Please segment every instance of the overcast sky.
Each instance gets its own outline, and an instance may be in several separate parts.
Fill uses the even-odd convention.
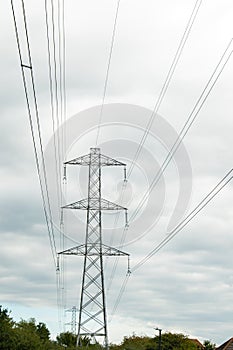
[[[147,262],[131,274],[117,310],[111,314],[127,270],[127,262],[122,256],[111,284],[109,282],[115,258],[108,258],[106,265],[106,284],[110,342],[120,342],[125,335],[136,334],[154,336],[156,326],[165,331],[181,332],[201,340],[209,339],[219,345],[232,336],[233,298],[232,246],[233,248],[233,233],[232,183],[229,183],[209,205],[182,231]],[[0,248],[0,304],[10,309],[15,319],[34,317],[46,323],[54,336],[63,329],[63,323],[59,325],[56,295],[56,278],[42,206],[23,87],[10,1],[2,1],[0,6],[1,80],[1,124],[0,153],[1,157]],[[195,4],[194,0],[155,0],[121,0],[120,4],[105,101],[98,143],[104,154],[126,162],[129,168],[148,122]],[[113,214],[103,215],[104,241],[115,246],[124,241],[123,250],[130,253],[132,268],[165,237],[179,220],[193,208],[232,167],[232,110],[233,62],[230,58],[187,135],[176,157],[166,170],[162,178],[123,237],[124,216],[120,215],[116,226]],[[123,204],[128,207],[131,216],[163,161],[169,148],[188,117],[232,37],[233,4],[231,0],[204,0],[201,6],[163,101],[128,182]],[[105,80],[117,1],[65,1],[66,54],[67,138],[66,160],[88,153],[90,147],[94,147]],[[26,0],[25,4],[41,126],[48,175],[50,195],[55,225],[59,226],[59,213],[56,193],[54,160],[50,158],[53,144],[53,133],[50,103],[44,2]],[[66,309],[79,304],[82,257],[68,257],[66,261],[65,282]],[[85,169],[67,169],[68,178],[63,201],[70,203],[85,197],[87,193],[87,173]],[[65,216],[66,238],[64,244],[67,248],[74,245],[70,238],[77,242],[84,242],[85,214],[67,212]],[[103,197],[119,203],[122,185],[123,169],[103,169]],[[58,251],[60,248],[60,237],[56,229],[55,235]],[[71,315],[67,312],[62,322],[70,322]],[[26,51],[23,45],[23,58]]]

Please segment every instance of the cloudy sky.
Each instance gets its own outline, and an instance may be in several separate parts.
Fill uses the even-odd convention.
[[[233,3],[229,0],[207,0],[197,3],[200,7],[165,95],[135,165],[131,165],[147,126],[195,4],[193,0],[159,1],[121,0],[119,8],[105,99],[98,142],[104,154],[126,162],[131,171],[122,204],[128,207],[131,220],[128,230],[124,230],[124,215],[116,220],[112,213],[103,215],[104,241],[130,253],[132,272],[117,309],[115,309],[116,301],[127,270],[127,261],[122,257],[116,264],[113,257],[106,260],[106,286],[110,342],[120,342],[125,335],[136,334],[154,336],[157,325],[164,331],[181,332],[201,340],[208,339],[220,344],[232,336],[233,296],[232,248],[233,244],[232,226],[233,222],[232,187],[231,182],[170,242],[144,264],[137,268],[139,262],[164,239],[184,215],[188,214],[231,168],[233,63],[230,57],[212,89],[205,101],[174,159],[169,165],[155,188],[149,194],[140,212],[134,213],[173,143],[193,109],[229,43],[222,65],[212,78],[213,83],[231,51]],[[33,317],[46,323],[54,336],[63,329],[63,323],[70,321],[71,314],[58,315],[56,277],[44,216],[26,105],[10,1],[2,1],[0,10],[1,64],[1,136],[0,143],[1,165],[0,256],[0,303],[12,310],[12,316],[16,319]],[[117,1],[98,1],[65,1],[66,95],[67,108],[65,127],[66,136],[65,161],[86,153],[95,143],[107,69]],[[56,190],[56,168],[53,155],[53,128],[51,114],[44,1],[25,1],[34,75],[52,211],[55,227],[59,227],[59,206]],[[68,257],[65,261],[65,309],[79,304],[82,257]],[[56,246],[58,251],[84,241],[85,225],[85,214],[65,212],[65,238],[61,240],[59,232],[55,229]],[[85,197],[87,193],[87,169],[69,169],[67,183],[62,189],[63,203],[70,203]],[[121,202],[123,169],[103,169],[103,196],[112,201]],[[14,1],[24,64],[28,63],[19,1]],[[57,33],[57,5],[55,5],[56,46],[60,42]],[[51,8],[49,4],[48,13],[50,39],[51,35]],[[114,266],[118,266],[113,279]],[[56,130],[58,135],[64,134]]]

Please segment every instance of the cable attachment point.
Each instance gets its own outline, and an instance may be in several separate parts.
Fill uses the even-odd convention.
[[[59,260],[59,255],[57,255],[57,263],[56,272],[59,272],[60,271]]]
[[[64,215],[63,208],[61,208],[60,222],[60,227],[63,227],[64,223]]]
[[[64,165],[63,174],[63,183],[66,183],[67,179],[66,172],[66,165]]]
[[[127,274],[125,275],[130,276],[131,275],[130,262],[130,256],[128,256],[128,263]]]
[[[129,227],[128,222],[128,212],[126,208],[125,211],[125,227],[128,228]]]
[[[126,170],[126,166],[124,166],[124,182],[127,182],[127,177]]]

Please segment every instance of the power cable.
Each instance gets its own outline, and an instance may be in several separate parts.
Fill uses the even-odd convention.
[[[60,82],[60,87],[61,109],[61,127],[62,125],[61,134],[61,152],[62,160],[64,161],[66,154],[66,81],[65,58],[66,60],[65,51],[65,7],[64,0],[59,0],[58,5],[58,17],[59,39],[59,52]],[[62,290],[62,305],[64,311],[66,307],[66,280],[65,276],[66,268],[65,259],[65,255],[61,254],[61,264],[62,276],[61,280],[62,284],[61,286]],[[65,230],[66,230],[65,223],[65,215],[63,209],[61,209],[60,232],[61,230],[60,241],[61,251],[65,251],[65,237],[66,239]],[[66,180],[63,176],[63,182],[62,186],[63,192],[63,197],[66,201],[67,188],[66,187]]]
[[[52,45],[50,41],[49,22],[48,4],[47,0],[45,0],[45,10],[46,26],[47,44],[49,69],[50,97],[52,115],[53,133],[53,141],[55,157],[56,178],[56,182],[58,202],[58,208],[60,216],[60,250],[64,252],[65,247],[64,216],[61,208],[62,192],[62,186],[63,186],[65,191],[65,182],[63,178],[63,185],[61,183],[61,159],[64,159],[66,143],[66,132],[65,128],[66,116],[66,95],[65,72],[65,27],[64,0],[60,4],[60,0],[57,3],[57,7],[55,8],[53,0],[50,1],[51,7],[51,18],[50,16],[52,31]],[[65,259],[63,255],[60,257],[59,270],[57,277],[57,293],[59,296],[57,300],[59,323],[61,326],[62,320],[62,310],[65,303]],[[57,51],[56,34],[56,27],[58,34],[58,49]],[[56,113],[56,118],[58,133],[55,129],[55,115]],[[55,11],[57,15],[57,21],[55,21]],[[55,69],[52,72],[52,63]]]
[[[183,127],[174,144],[164,161],[161,168],[156,175],[149,188],[142,198],[138,206],[132,215],[129,219],[129,224],[137,214],[144,204],[147,197],[151,191],[158,182],[171,160],[174,154],[177,150],[181,143],[183,139],[192,125],[197,116],[206,100],[216,83],[219,77],[224,69],[232,54],[232,51],[228,52],[232,42],[232,39],[231,39],[220,59],[214,70],[205,87],[197,101],[192,111]],[[115,269],[116,271],[116,267],[114,264],[114,268],[111,275],[110,284],[111,284],[114,277]],[[142,261],[139,266],[145,263],[150,257],[146,256]],[[125,237],[127,228],[125,226],[122,237]],[[132,273],[137,268],[137,264],[132,270]],[[216,74],[219,68],[219,71],[217,75]],[[225,60],[223,59],[227,56]]]
[[[65,7],[64,0],[62,0],[61,12],[62,12],[61,20],[62,34],[62,58],[61,58],[63,66],[62,67],[62,81],[63,101],[63,109],[62,113],[63,117],[63,123],[64,127],[62,128],[63,132],[63,138],[62,136],[63,144],[63,160],[65,156],[66,146],[66,98],[66,48],[65,21]]]
[[[233,169],[231,169],[221,180],[199,203],[172,231],[154,248],[140,261],[133,267],[131,271],[133,272],[140,268],[143,265],[154,255],[162,248],[173,238],[185,227],[186,227],[189,222],[204,208],[205,208],[210,201],[232,180],[233,176],[231,175],[233,171]]]
[[[33,94],[35,109],[36,122],[39,140],[40,149],[42,162],[42,166],[44,178],[46,194],[49,214],[51,228],[54,250],[56,253],[56,246],[54,233],[53,222],[52,214],[49,195],[48,187],[47,174],[44,155],[41,130],[39,115],[38,105],[37,101],[35,83],[32,65],[31,51],[30,46],[28,33],[26,15],[24,3],[24,0],[22,0],[23,17],[27,44],[27,48],[29,61],[31,77],[32,88],[33,90]]]
[[[129,219],[129,222],[133,220],[143,206],[148,197],[160,179],[179,147],[184,138],[193,124],[200,111],[224,69],[232,54],[231,50],[228,54],[228,51],[231,45],[233,39],[231,39],[220,59],[206,85],[187,119],[171,149],[169,151],[162,165],[155,176],[150,185],[148,189],[144,194],[141,199],[137,207]],[[225,60],[223,59],[227,56]],[[219,72],[217,72],[219,68]]]
[[[61,109],[60,107],[59,109],[59,101],[58,94],[59,96],[58,75],[58,70],[57,65],[58,67],[56,53],[57,52],[56,45],[55,23],[55,17],[54,2],[55,1],[51,0],[51,12],[52,32],[52,38],[53,54],[54,76],[55,95],[56,115],[57,126],[58,130],[57,141],[58,161],[58,170],[60,180],[61,178],[61,147],[60,138],[59,127],[60,123],[59,120],[59,116]],[[59,180],[59,206],[61,206],[61,185]],[[59,59],[59,64],[61,68],[61,65],[60,61]],[[60,57],[60,55],[58,55],[58,60]],[[60,33],[60,30],[57,31]]]
[[[144,144],[151,128],[156,115],[159,109],[167,91],[172,78],[179,61],[192,28],[202,2],[202,0],[197,0],[193,8],[180,41],[177,49],[171,64],[160,92],[149,120],[146,127],[145,131],[139,144],[131,164],[128,172],[127,179],[128,180],[132,173],[133,169],[141,151]],[[117,257],[112,271],[110,280],[109,285],[111,285],[115,272],[119,259],[119,257]],[[122,235],[120,248],[123,245],[125,240],[127,227],[125,227]],[[124,197],[125,183],[122,187],[120,197],[120,204]],[[117,223],[119,219],[119,213],[117,213],[114,225],[114,230],[115,230]]]
[[[186,218],[179,223],[169,234],[167,237],[166,237],[156,246],[141,260],[131,269],[131,272],[135,272],[138,269],[143,265],[153,256],[160,250],[185,227],[186,227],[191,220],[203,209],[207,206],[216,195],[231,181],[233,177],[232,175],[233,169],[230,170],[214,187],[199,203],[186,217]],[[128,274],[124,280],[118,296],[111,313],[111,318],[114,315],[126,288],[127,283],[130,275]]]
[[[65,119],[65,99],[66,95],[65,76],[65,62],[63,62],[63,60],[65,61],[65,32],[64,11],[64,0],[62,0],[62,5],[60,0],[58,0],[57,7],[57,12],[58,34],[58,47],[59,47],[58,51],[59,55],[58,59],[59,65],[59,86],[60,108],[60,121],[62,126],[64,125]],[[64,127],[62,127],[61,136],[61,157],[63,161],[64,159],[65,152],[64,139]]]
[[[27,52],[29,64],[24,64],[22,57],[19,35],[18,28],[14,6],[13,0],[11,0],[11,6],[14,24],[17,45],[20,63],[22,76],[25,95],[29,119],[29,121],[32,138],[34,153],[39,181],[42,199],[43,208],[47,227],[48,232],[51,251],[55,266],[56,266],[56,246],[53,227],[53,223],[50,203],[48,189],[46,170],[43,150],[41,132],[38,107],[36,95],[35,85],[33,71],[31,53],[27,25],[25,8],[23,0],[22,1],[22,6],[24,26],[25,33],[26,37],[27,47]],[[33,98],[35,110],[35,116],[37,127],[42,163],[42,167],[43,175],[45,186],[45,193],[43,187],[43,183],[40,166],[38,150],[37,149],[36,138],[34,130],[33,121],[28,91],[28,87],[25,73],[25,69],[29,69],[30,73],[32,87],[33,93]],[[46,208],[48,204],[48,213]]]
[[[121,300],[122,296],[125,291],[130,275],[130,274],[126,273],[128,274],[126,275],[121,287],[117,298],[110,315],[111,315],[111,317],[109,321],[110,322],[111,322],[114,315],[118,307]]]
[[[218,74],[204,98],[196,113],[191,121],[189,125],[188,124],[189,119],[190,120],[193,113],[201,100],[202,95],[203,96],[207,89],[221,63],[227,52],[231,44],[232,40],[231,40],[228,45],[215,69],[208,82],[196,104],[182,130],[164,162],[161,168],[162,170],[157,173],[151,185],[148,194],[158,182],[163,173],[168,165],[174,154],[177,150],[182,140],[187,133],[204,103],[209,95],[216,82],[223,70],[230,57],[231,57],[232,51],[229,53],[227,58],[223,64]],[[137,214],[140,209],[143,205],[145,201],[145,197],[144,195],[139,205],[136,209],[135,213]],[[111,275],[111,278],[110,283],[113,283],[112,282],[116,268],[114,264],[114,269]],[[126,234],[126,228],[124,228],[123,233],[124,238]],[[129,223],[135,216],[132,215],[129,220]],[[189,127],[185,130],[186,124]],[[182,139],[180,139],[182,134],[183,134]]]
[[[171,65],[168,72],[163,85],[156,102],[153,110],[146,127],[145,131],[139,144],[137,150],[133,159],[130,166],[128,173],[128,180],[130,176],[137,160],[151,128],[154,120],[164,98],[178,63],[192,28],[202,2],[202,0],[196,0],[194,7],[188,21],[181,39]]]
[[[55,156],[55,167],[56,183],[57,195],[59,210],[60,213],[60,193],[59,182],[60,184],[59,175],[59,163],[58,142],[58,138],[59,136],[56,137],[55,118],[54,95],[53,86],[52,63],[52,56],[50,46],[51,46],[50,42],[49,27],[48,6],[48,4],[47,0],[45,0],[45,10],[46,32],[47,45],[48,59],[49,81],[50,98],[51,112],[52,121],[53,135],[53,136],[54,158]]]
[[[117,1],[117,6],[114,20],[114,24],[113,29],[111,41],[109,56],[107,66],[106,74],[104,84],[103,94],[101,106],[100,111],[98,124],[97,131],[96,141],[96,145],[97,147],[99,137],[101,121],[102,121],[103,110],[105,101],[106,94],[110,68],[113,50],[113,49],[115,38],[117,23],[119,8],[120,4],[120,0]]]
[[[157,113],[162,103],[170,83],[183,51],[196,18],[202,2],[202,0],[197,0],[195,3],[190,16],[187,23],[176,51],[162,87],[149,120],[146,127],[145,131],[139,144],[133,159],[130,166],[127,176],[127,181],[132,173],[133,169],[145,142]],[[108,286],[108,290],[111,285],[116,271],[117,265],[119,261],[119,257],[116,257],[114,265],[110,276],[110,280]],[[124,227],[123,232],[121,239],[120,248],[123,246],[125,239],[128,227]],[[120,199],[120,204],[124,197],[125,183],[124,183],[121,190]],[[119,213],[117,213],[114,225],[115,230],[117,223],[119,219]]]

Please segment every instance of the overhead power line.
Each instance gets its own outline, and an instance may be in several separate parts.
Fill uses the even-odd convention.
[[[61,208],[62,204],[62,185],[63,187],[63,195],[66,191],[66,183],[63,178],[63,184],[61,184],[61,177],[62,162],[65,156],[66,142],[66,93],[65,60],[65,11],[64,0],[55,2],[52,0],[49,1],[45,0],[44,5],[45,13],[46,35],[47,43],[48,63],[50,99],[53,135],[53,143],[55,164],[56,190],[57,194],[58,214],[60,217],[60,250],[65,250],[65,232],[64,214]],[[60,258],[59,269],[57,269],[57,296],[58,316],[60,328],[62,323],[63,309],[66,303],[65,298],[65,261],[63,256]]]
[[[102,100],[99,116],[98,126],[97,127],[96,146],[98,145],[99,134],[100,132],[100,127],[102,119],[103,111],[105,100],[108,82],[109,76],[110,67],[111,63],[112,56],[114,44],[116,31],[117,25],[118,14],[120,5],[120,0],[118,0],[117,3],[116,11],[114,21],[113,30],[111,40],[111,42],[109,54],[107,66],[105,78],[104,85]]]
[[[128,171],[127,180],[131,175],[133,170],[140,153],[145,142],[157,113],[162,103],[168,89],[170,83],[183,51],[198,13],[200,7],[203,0],[197,0],[193,8],[185,28],[178,46],[166,76],[153,110],[146,127],[145,131],[139,144],[135,154]],[[110,277],[108,290],[112,283],[115,273],[119,259],[117,256]],[[128,226],[124,227],[119,247],[122,247],[124,244],[128,228]],[[123,201],[125,188],[125,183],[124,183],[121,190],[120,199],[120,203]],[[119,214],[115,216],[114,229],[115,229],[119,219]],[[140,211],[141,205],[139,209]]]
[[[219,77],[224,69],[232,54],[232,50],[229,51],[232,43],[232,39],[231,39],[220,59],[207,83],[196,103],[194,107],[172,147],[169,151],[161,167],[150,184],[149,189],[145,192],[140,201],[138,205],[129,219],[129,223],[133,220],[140,211],[151,192],[157,184],[173,157],[175,153],[178,149],[182,141],[186,135],[192,125],[205,102],[217,81]],[[117,265],[118,262],[117,259],[114,265],[110,276],[109,289],[113,280]],[[121,241],[119,248],[123,247],[126,235],[128,228],[128,226],[123,229]]]
[[[192,11],[179,44],[174,57],[171,64],[161,90],[155,104],[154,108],[150,117],[143,135],[130,166],[128,173],[128,180],[131,175],[137,160],[151,128],[157,113],[162,103],[176,68],[183,51],[196,18],[200,7],[203,0],[197,0]]]
[[[24,28],[25,38],[26,38],[27,56],[28,62],[24,62],[21,49],[20,40],[16,16],[14,5],[14,1],[11,0],[11,6],[14,24],[17,45],[21,69],[23,83],[27,107],[30,127],[32,138],[35,159],[38,176],[39,180],[42,199],[43,208],[48,232],[50,245],[55,267],[56,265],[56,246],[53,225],[52,215],[50,203],[46,170],[43,147],[38,106],[37,100],[32,61],[31,52],[28,33],[26,13],[24,4],[23,0],[21,1],[23,17]],[[30,98],[28,91],[29,87],[27,82],[26,75],[25,71],[29,71],[32,91],[33,97],[33,107],[31,107]],[[35,122],[37,130],[38,137],[36,137],[34,126],[34,122]],[[35,113],[34,117],[35,121],[33,119],[33,114],[32,109],[34,109]],[[40,165],[40,157],[42,161],[42,168]],[[39,143],[39,151],[38,147],[37,143]]]
[[[173,146],[169,152],[157,174],[155,176],[147,192],[145,193],[136,209],[129,219],[129,223],[135,218],[137,214],[143,206],[147,198],[152,190],[158,182],[171,160],[174,154],[177,150],[183,139],[192,125],[197,116],[206,100],[212,90],[218,79],[224,69],[232,54],[232,50],[229,52],[233,39],[231,39],[214,70],[205,87],[195,105],[185,124],[177,138]],[[153,251],[144,258],[136,265],[132,268],[132,272],[139,268],[142,265],[152,256],[166,244],[167,240],[169,241],[173,236],[173,230]],[[122,236],[122,242],[126,235],[126,230],[129,228],[125,227],[124,228]],[[116,267],[114,266],[113,274],[112,272],[111,277],[110,283],[112,283],[113,278]],[[178,232],[184,227],[185,227],[190,220],[184,225],[180,228]],[[220,182],[224,181],[225,177]],[[177,226],[174,230],[179,228]],[[123,245],[121,243],[120,249]],[[219,192],[218,191],[213,197]],[[199,205],[203,204],[201,202]],[[207,202],[205,205],[209,204]],[[175,232],[174,236],[177,234]],[[124,293],[120,291],[120,293]],[[119,295],[117,299],[119,299]]]
[[[221,180],[199,203],[177,226],[156,246],[140,261],[130,270],[133,272],[140,268],[143,265],[154,255],[162,248],[172,239],[184,228],[186,227],[191,220],[195,218],[198,213],[207,206],[207,205],[233,178],[232,173],[233,173],[233,169],[231,169]]]
[[[147,192],[143,196],[139,204],[129,219],[129,223],[135,218],[137,214],[143,206],[150,193],[160,179],[175,153],[179,147],[183,139],[192,125],[205,102],[220,76],[224,69],[232,54],[232,50],[229,50],[231,46],[233,38],[231,39],[220,59],[206,85],[196,103],[194,107],[172,147],[158,172],[155,176]],[[159,250],[164,246],[169,238],[172,239],[173,236],[168,235],[163,243],[163,240],[160,245],[155,248],[155,252],[154,250],[144,258],[138,264],[133,267],[132,272],[136,270],[146,262],[152,256]],[[126,286],[127,282],[123,282],[124,287],[121,289],[117,298],[117,305],[118,305],[123,294]],[[124,227],[121,242],[122,243],[120,247],[121,248],[125,239],[128,227]],[[114,266],[109,284],[111,285],[114,275],[116,268],[117,262]],[[181,227],[177,233],[191,220],[191,218],[185,225]],[[220,190],[213,196],[214,197]],[[208,203],[204,204],[207,205]]]
[[[186,121],[172,147],[169,151],[166,157],[158,171],[152,181],[149,187],[142,197],[137,207],[129,218],[129,222],[133,220],[138,214],[145,203],[151,192],[157,184],[178,149],[184,138],[187,134],[197,117],[200,111],[218,80],[224,69],[232,54],[232,50],[229,50],[231,46],[233,38],[231,39],[226,48],[209,79],[201,94],[198,99],[193,108]]]
[[[111,315],[111,319],[109,321],[110,323],[118,307],[124,292],[125,292],[126,287],[129,279],[130,275],[128,272],[127,275],[125,277],[121,287],[117,298],[112,310],[110,314]]]
[[[58,204],[59,209],[61,205],[61,190],[59,185],[60,181],[60,173],[59,169],[60,165],[60,157],[58,149],[59,148],[58,143],[59,145],[59,136],[60,135],[56,134],[56,129],[55,114],[57,114],[58,102],[57,98],[56,97],[57,104],[56,102],[56,107],[55,109],[54,102],[54,89],[53,85],[56,84],[57,79],[53,77],[52,64],[52,56],[50,39],[49,28],[49,23],[48,4],[47,0],[45,0],[45,9],[46,31],[47,46],[48,58],[49,80],[50,100],[52,121],[53,137],[54,156],[55,162],[56,185]],[[54,67],[54,76],[56,76],[56,71]],[[55,84],[54,82],[55,79]]]
[[[151,128],[154,120],[164,98],[179,61],[192,28],[198,13],[200,7],[203,0],[197,0],[193,8],[185,28],[178,46],[167,74],[165,80],[163,84],[151,115],[146,127],[145,131],[139,144],[135,154],[128,171],[127,180],[131,176],[133,169],[148,135]],[[114,264],[109,282],[109,286],[111,285],[116,269],[119,260],[120,259],[116,258],[115,264]],[[124,245],[126,234],[128,227],[124,227],[123,233],[121,239],[120,248]],[[121,189],[120,198],[120,203],[122,203],[124,196],[125,187],[125,181]],[[116,227],[119,219],[119,212],[115,218],[114,227],[113,231]]]
[[[139,269],[142,266],[153,256],[157,253],[167,244],[183,229],[200,213],[202,209],[204,209],[225,186],[232,180],[233,176],[233,169],[230,170],[213,188],[199,203],[173,230],[157,245],[142,259],[136,264],[135,264],[131,270],[132,273]],[[128,274],[125,278],[121,287],[117,298],[111,313],[111,318],[114,315],[125,291],[130,275]]]
[[[62,117],[62,122],[64,126],[62,129],[63,130],[62,141],[62,157],[64,160],[66,148],[66,117],[67,119],[66,110],[66,104],[67,106],[66,97],[66,40],[65,13],[65,0],[61,0],[61,21],[60,19],[61,25],[60,23],[61,29],[60,28],[61,34],[61,66],[62,64],[61,70],[61,74],[60,78],[61,84],[62,97],[63,101],[62,106],[62,113],[61,111]]]

